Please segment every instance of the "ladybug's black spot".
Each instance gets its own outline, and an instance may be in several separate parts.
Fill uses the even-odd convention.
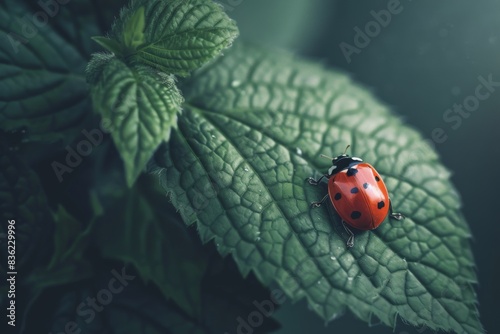
[[[335,200],[340,200],[342,197],[341,193],[337,193],[334,197]]]
[[[369,185],[368,183],[364,183],[363,185],[364,189],[366,189],[370,186]]]
[[[357,211],[353,211],[351,214],[351,218],[353,219],[357,219],[361,217],[361,212]]]
[[[379,176],[375,176],[375,179],[378,183],[380,181],[380,177]]]
[[[385,202],[384,201],[380,201],[377,206],[379,208],[377,209],[381,209],[385,206]]]
[[[357,172],[358,174],[358,170],[354,168],[348,168],[347,173],[346,172],[347,176],[354,176]]]
[[[354,194],[359,192],[359,189],[357,187],[353,187],[351,190],[351,194],[352,192]]]

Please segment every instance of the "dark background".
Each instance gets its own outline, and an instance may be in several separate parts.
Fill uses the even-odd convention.
[[[288,49],[300,56],[348,72],[360,83],[372,91],[410,125],[420,130],[424,137],[430,139],[434,128],[443,128],[448,140],[436,146],[444,164],[453,172],[452,180],[462,196],[464,213],[475,237],[472,244],[477,264],[480,284],[477,288],[482,322],[489,334],[496,332],[498,304],[500,295],[500,253],[498,248],[500,227],[499,209],[500,129],[500,87],[486,100],[455,130],[443,120],[443,113],[456,103],[461,104],[467,96],[473,95],[480,75],[486,78],[491,74],[494,80],[500,82],[500,1],[488,0],[467,1],[463,0],[401,0],[402,12],[393,16],[391,21],[360,53],[352,55],[352,62],[348,64],[338,45],[342,42],[353,44],[355,26],[363,28],[372,18],[370,11],[386,10],[389,0],[366,0],[362,1],[332,0],[222,0],[221,3],[234,4],[228,11],[229,15],[238,21],[242,39],[256,41],[271,46]],[[347,314],[325,326],[319,317],[309,311],[304,301],[295,305],[285,304],[276,316],[284,323],[281,334],[349,332],[354,333],[391,333],[392,329],[382,326],[367,328],[366,324]],[[394,333],[431,333],[430,330],[410,328],[399,321]]]

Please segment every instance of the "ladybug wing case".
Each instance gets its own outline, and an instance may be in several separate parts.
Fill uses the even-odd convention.
[[[366,163],[361,163],[340,172],[330,178],[328,185],[329,195],[333,205],[341,218],[352,227],[362,230],[369,230],[377,228],[387,217],[389,210],[389,198],[386,186],[374,168],[370,165]]]

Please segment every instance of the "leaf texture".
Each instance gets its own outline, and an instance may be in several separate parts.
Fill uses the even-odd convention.
[[[128,186],[132,185],[160,143],[169,138],[171,127],[176,126],[177,116],[182,102],[182,98],[177,88],[173,77],[140,65],[129,67],[112,55],[95,54],[88,67],[88,79],[92,87],[92,96],[94,107],[108,123],[114,142],[124,161]]]
[[[476,297],[472,284],[476,282],[473,258],[469,242],[470,231],[460,211],[460,199],[438,157],[417,132],[405,125],[367,91],[355,85],[348,76],[297,60],[287,54],[269,53],[253,47],[239,45],[214,64],[201,70],[182,87],[186,98],[183,115],[169,141],[157,151],[151,169],[160,175],[160,180],[188,225],[196,221],[202,241],[214,240],[222,254],[231,253],[243,274],[253,271],[266,286],[275,282],[294,300],[306,298],[311,308],[325,320],[331,320],[348,310],[364,321],[371,322],[377,318],[393,328],[399,318],[411,324],[460,333],[483,333],[476,307]],[[346,249],[346,236],[335,212],[327,206],[313,210],[309,204],[320,199],[327,193],[326,185],[314,187],[305,182],[306,178],[326,172],[330,162],[319,157],[321,153],[336,157],[348,144],[352,144],[352,153],[375,166],[386,181],[395,209],[408,217],[403,221],[386,221],[376,230],[357,234],[355,248]]]
[[[238,30],[234,21],[227,16],[221,7],[212,1],[200,0],[157,0],[155,1],[133,1],[129,7],[122,11],[120,18],[114,25],[110,35],[124,45],[130,45],[129,39],[132,34],[130,22],[137,22],[138,13],[144,12],[145,19],[144,36],[144,42],[131,48],[125,56],[132,61],[134,61],[157,68],[165,72],[181,76],[186,76],[191,72],[204,64],[216,56],[231,44],[238,34]]]
[[[76,34],[72,22],[65,21],[67,26],[61,27],[59,23],[53,26],[46,24],[43,28],[35,26],[31,20],[33,11],[18,1],[7,0],[0,5],[0,33],[2,41],[0,51],[0,128],[10,131],[22,128],[27,128],[27,140],[33,141],[69,143],[78,135],[87,121],[91,106],[84,74],[88,56],[77,42],[84,36],[88,37],[97,32],[93,25],[85,24],[77,29],[80,33]],[[60,9],[60,16],[69,15],[65,7]]]

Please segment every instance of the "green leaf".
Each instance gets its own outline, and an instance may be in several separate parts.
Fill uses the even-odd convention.
[[[58,264],[65,261],[71,253],[70,249],[75,246],[75,242],[82,228],[81,224],[73,217],[60,205],[55,215],[57,219],[56,230],[54,241],[54,254],[47,268],[49,270]]]
[[[99,250],[104,258],[113,259],[132,264],[139,272],[144,281],[153,281],[160,289],[165,297],[171,299],[189,315],[195,317],[201,317],[201,284],[208,262],[207,256],[201,251],[201,247],[193,242],[175,211],[170,212],[157,209],[164,206],[163,200],[165,196],[162,190],[154,190],[154,183],[143,180],[137,183],[135,187],[127,192],[114,205],[107,209],[107,213],[98,219],[94,233]],[[147,184],[151,189],[146,188]]]
[[[46,270],[49,271],[56,269],[58,267],[65,267],[69,262],[84,261],[84,253],[88,244],[90,235],[94,222],[85,228],[81,223],[66,211],[64,207],[60,206],[55,214],[56,230],[54,238],[54,253]]]
[[[109,51],[119,55],[122,53],[121,45],[117,42],[114,40],[105,37],[99,36],[95,36],[91,38],[100,45]]]
[[[133,46],[135,51],[131,50],[127,56],[128,59],[157,68],[165,72],[182,76],[186,76],[191,72],[220,54],[222,50],[228,47],[238,35],[238,30],[235,23],[225,14],[220,6],[212,1],[202,0],[163,0],[145,1],[133,1],[130,7],[123,10],[120,17],[112,29],[111,36],[122,44]],[[144,24],[144,36],[140,35]]]
[[[91,106],[85,81],[84,72],[88,56],[81,50],[81,46],[78,42],[82,35],[98,33],[89,27],[88,22],[79,27],[80,34],[72,35],[74,30],[71,22],[65,21],[65,25],[59,23],[38,28],[29,21],[34,12],[19,1],[7,0],[0,5],[0,37],[2,42],[0,48],[0,127],[4,130],[15,130],[22,127],[27,128],[26,141],[69,143],[78,135],[89,119]],[[67,10],[61,6],[61,19],[67,14]]]
[[[128,19],[124,26],[123,37],[123,41],[126,47],[133,49],[144,43],[145,14],[145,8],[142,6],[137,9]]]
[[[88,67],[88,80],[92,87],[91,91],[95,110],[101,113],[102,117],[111,123],[110,130],[115,144],[123,159],[125,166],[127,183],[130,187],[143,169],[155,150],[162,141],[169,139],[171,128],[176,126],[177,116],[183,100],[172,76],[161,73],[141,65],[129,67],[124,63],[110,55],[95,54]]]
[[[187,224],[196,221],[202,241],[214,240],[222,254],[231,253],[243,274],[253,271],[265,286],[276,282],[293,301],[306,298],[311,308],[327,321],[348,310],[364,321],[379,319],[388,326],[395,326],[398,317],[411,324],[460,333],[482,333],[472,283],[476,282],[473,258],[469,242],[470,231],[460,211],[460,199],[449,179],[449,172],[440,163],[436,154],[414,130],[405,125],[367,91],[356,86],[346,75],[295,59],[287,54],[273,53],[239,45],[217,62],[195,75],[182,87],[186,98],[183,115],[171,137],[155,154],[156,172]],[[386,182],[395,209],[408,217],[403,221],[386,220],[377,230],[357,233],[355,247],[347,249],[345,235],[337,215],[327,206],[313,210],[309,204],[320,199],[328,192],[325,185],[315,187],[308,184],[306,178],[326,173],[330,162],[319,157],[321,153],[335,156],[342,152],[348,143],[352,145],[352,153],[375,166]]]
[[[93,275],[93,270],[90,261],[84,256],[88,246],[93,225],[91,224],[85,228],[79,221],[66,211],[64,207],[59,206],[58,211],[54,213],[55,231],[52,241],[53,245],[53,252],[50,261],[47,266],[38,264],[30,275],[24,278],[24,283],[36,292],[40,292],[47,288],[85,280]]]

